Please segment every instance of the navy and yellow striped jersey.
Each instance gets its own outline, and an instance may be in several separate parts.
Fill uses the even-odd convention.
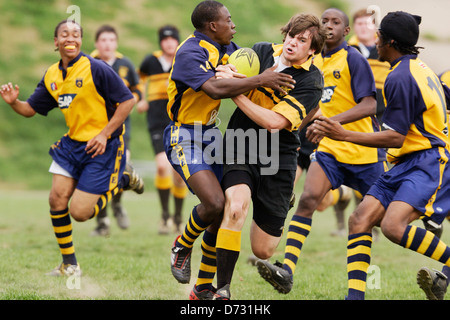
[[[442,82],[443,82],[448,86],[450,86],[450,70],[448,70],[444,72],[439,76]]]
[[[139,73],[141,84],[146,87],[147,94],[146,101],[152,102],[158,100],[168,100],[167,88],[168,86],[171,65],[165,70],[163,66],[160,61],[163,54],[162,50],[158,50],[149,55],[145,57],[141,64],[139,69]]]
[[[314,63],[323,73],[325,84],[324,92],[320,104],[320,108],[323,115],[329,118],[349,110],[359,103],[362,98],[371,96],[376,98],[376,91],[374,79],[371,69],[367,60],[355,48],[350,46],[344,41],[340,46],[324,55],[324,53],[319,54],[314,57]],[[320,143],[317,150],[332,154],[339,162],[349,164],[365,164],[374,163],[385,160],[385,155],[383,149],[372,148],[359,145],[344,141],[337,141],[324,137]],[[379,131],[379,124],[374,115],[349,123],[342,125],[345,129],[353,131],[366,132],[374,132]]]
[[[384,85],[385,80],[389,72],[390,66],[388,62],[383,62],[378,59],[378,52],[375,45],[374,47],[367,48],[368,52],[366,56],[361,52],[368,62],[372,70],[375,81],[375,85],[376,89],[382,90]],[[352,46],[361,51],[360,46],[362,46],[358,39],[356,35],[353,35],[348,41],[348,45]]]
[[[115,51],[115,60],[111,66],[118,74],[121,77],[125,84],[130,90],[135,97],[137,101],[141,100],[142,96],[141,91],[139,87],[139,77],[132,62],[126,57],[122,53]],[[97,59],[100,59],[99,55],[98,50],[94,50],[91,54],[91,56]]]
[[[301,65],[295,65],[284,69],[280,72],[286,73],[292,76],[295,81],[295,88],[287,90],[289,94],[283,95],[271,88],[261,87],[254,89],[248,94],[248,98],[254,103],[271,110],[284,116],[291,124],[289,128],[284,129],[279,132],[279,169],[295,169],[297,161],[297,151],[300,146],[300,142],[298,129],[306,115],[319,104],[324,84],[320,70],[312,64],[312,57]],[[283,49],[283,44],[257,43],[253,47],[260,60],[260,73],[267,69],[272,67],[277,64]],[[238,107],[230,118],[228,129],[242,129],[245,131],[249,129],[254,129],[257,133],[262,128],[254,122],[243,112]],[[271,141],[267,140],[267,152],[271,154]]]
[[[402,157],[413,152],[424,150],[436,147],[443,147],[448,148],[448,127],[446,109],[445,94],[439,79],[433,71],[415,55],[405,55],[393,62],[391,70],[386,80],[383,92],[387,108],[383,117],[384,126],[406,136],[402,148],[388,149],[388,160],[395,163]]]
[[[167,107],[167,111],[171,120],[179,123],[192,125],[196,122],[200,122],[204,125],[214,125],[220,105],[220,100],[215,100],[211,98],[204,92],[200,88],[206,81],[215,75],[215,68],[221,64],[225,64],[229,57],[238,47],[235,43],[225,46],[218,44],[202,33],[196,31],[190,36],[178,47],[169,80],[168,92],[169,100]]]
[[[131,91],[127,88],[122,80],[114,70],[104,62],[80,52],[78,56],[70,62],[66,70],[62,68],[61,61],[50,66],[34,92],[27,101],[36,112],[42,115],[47,115],[50,110],[58,107],[64,115],[68,129],[68,135],[72,140],[87,142],[102,131],[114,114],[118,104],[133,98]],[[117,136],[123,133],[123,125],[111,136]]]

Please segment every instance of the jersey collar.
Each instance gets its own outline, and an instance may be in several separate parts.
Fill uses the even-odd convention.
[[[69,62],[68,67],[68,68],[73,66],[81,57],[81,56],[85,56],[85,54],[84,53],[80,51],[79,55],[75,58]],[[64,70],[62,66],[62,58],[59,63],[59,68],[60,70]]]
[[[273,57],[276,57],[281,56],[283,49],[283,44],[272,44],[273,52],[274,50]],[[299,69],[303,68],[304,69],[308,72],[312,63],[312,55],[309,59],[302,64],[300,65],[293,65],[294,68]]]
[[[330,57],[337,52],[343,49],[348,47],[348,45],[346,41],[343,41],[339,46],[325,54],[323,50],[321,54],[323,58],[328,57]]]
[[[393,67],[399,63],[399,62],[403,60],[407,60],[416,59],[417,57],[417,55],[412,54],[410,55],[406,55],[402,56],[395,60],[391,63],[391,67]]]
[[[211,38],[204,34],[196,30],[194,32],[194,36],[199,39],[204,40],[210,43],[216,47],[220,53],[226,53],[227,49],[227,46],[225,45],[221,45],[218,43],[212,40]]]

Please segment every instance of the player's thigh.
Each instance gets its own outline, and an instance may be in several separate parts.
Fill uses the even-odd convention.
[[[250,233],[250,237],[252,250],[255,255],[256,256],[261,259],[267,259],[272,257],[281,239],[281,236],[273,236],[266,232],[257,225],[253,219],[251,226]]]
[[[73,218],[78,221],[83,221],[87,220],[91,218],[94,212],[94,208],[100,198],[100,194],[95,194],[89,193],[75,188],[70,204],[70,212]]]

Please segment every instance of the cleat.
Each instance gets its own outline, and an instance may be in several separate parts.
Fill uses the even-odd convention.
[[[97,236],[108,237],[110,234],[110,230],[109,225],[110,227],[110,221],[107,215],[106,208],[103,208],[99,213],[96,218],[97,220],[97,226],[90,234],[90,236]]]
[[[417,276],[417,282],[419,286],[425,293],[428,300],[443,300],[447,290],[447,277],[441,272],[434,269],[432,271],[425,267],[423,267],[418,271]]]
[[[230,292],[230,286],[231,285],[227,284],[225,286],[220,289],[218,289],[214,296],[214,299],[212,300],[230,300],[231,295]]]
[[[274,265],[265,260],[257,260],[256,264],[258,271],[262,278],[268,282],[280,293],[286,294],[290,292],[292,288],[293,284],[293,279],[287,270],[283,269],[281,263],[277,261]]]
[[[189,298],[189,300],[213,300],[216,292],[216,290],[213,286],[211,291],[211,289],[205,289],[201,291],[199,291],[197,290],[197,286],[194,286],[190,293]]]
[[[178,247],[175,245],[177,241],[181,236],[180,234],[176,239],[171,250],[171,271],[176,280],[180,283],[184,284],[189,283],[191,275],[191,265],[190,267],[192,248]]]
[[[62,276],[68,276],[68,277],[72,276],[76,276],[80,277],[82,273],[81,269],[79,264],[76,265],[66,264],[61,263],[61,264],[46,275],[51,276],[53,276],[57,277]]]
[[[166,235],[169,234],[172,227],[173,222],[171,218],[167,219],[168,220],[161,219],[160,224],[158,230],[158,234],[162,235]]]
[[[126,164],[126,168],[125,169],[124,174],[129,176],[129,185],[123,189],[126,190],[132,190],[141,195],[144,191],[144,183],[143,179],[139,176],[132,166],[128,164]]]
[[[120,202],[115,202],[113,201],[111,205],[113,212],[113,214],[117,221],[119,228],[124,229],[128,229],[129,225],[129,221],[128,216],[126,211],[122,206]]]

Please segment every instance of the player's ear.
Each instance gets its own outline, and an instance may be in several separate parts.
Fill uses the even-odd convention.
[[[211,22],[209,22],[209,26],[211,31],[215,32],[217,31],[217,27],[215,22],[213,21]]]
[[[54,37],[54,39],[55,51],[58,51],[59,49],[58,44],[57,37]]]

